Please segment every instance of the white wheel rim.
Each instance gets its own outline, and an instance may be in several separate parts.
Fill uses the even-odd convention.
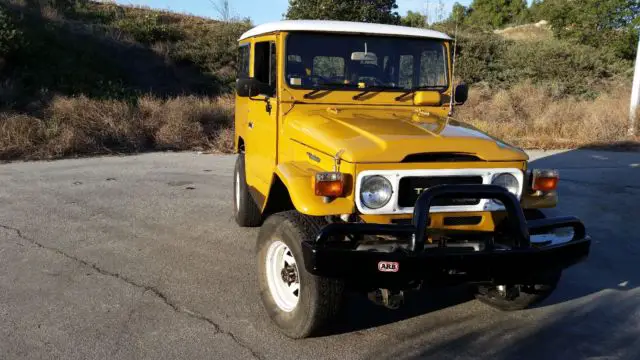
[[[236,212],[240,212],[240,177],[237,171],[234,177],[235,199],[235,204]]]
[[[297,264],[292,252],[282,241],[275,241],[269,246],[266,256],[266,275],[269,289],[273,299],[277,306],[282,310],[286,312],[292,312],[298,304],[300,291],[300,282]]]

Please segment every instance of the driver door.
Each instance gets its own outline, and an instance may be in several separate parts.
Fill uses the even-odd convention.
[[[252,77],[267,85],[260,95],[249,98],[247,109],[246,137],[245,148],[246,174],[247,184],[262,194],[268,194],[276,164],[277,146],[277,110],[278,104],[276,91],[277,87],[276,81],[277,77],[276,36],[257,37],[253,45]],[[261,208],[264,204],[264,198],[255,198]]]

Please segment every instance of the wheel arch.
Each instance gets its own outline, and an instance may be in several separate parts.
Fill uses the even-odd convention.
[[[331,215],[350,214],[355,211],[353,196],[332,199],[331,201],[327,202],[320,196],[315,195],[315,191],[313,185],[316,173],[323,170],[307,163],[288,162],[278,164],[275,171],[265,206],[263,210],[263,214],[268,215],[279,211],[290,210],[296,210],[302,214],[314,216],[324,216]]]
[[[266,203],[262,212],[264,218],[275,213],[291,210],[296,210],[296,209],[292,201],[287,187],[277,174],[274,174],[273,178],[266,201]]]
[[[237,138],[236,136],[235,146],[235,150],[234,148],[235,153],[244,153],[245,151],[245,142],[242,136],[238,136]]]

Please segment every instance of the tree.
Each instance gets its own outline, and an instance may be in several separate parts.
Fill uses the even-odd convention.
[[[332,20],[353,21],[374,23],[395,24],[400,24],[400,17],[396,11],[398,7],[395,0],[290,0],[289,7],[285,17],[288,19],[315,19]]]
[[[215,10],[218,14],[220,18],[223,22],[228,22],[230,21],[232,17],[229,2],[229,0],[210,0],[211,3]]]
[[[556,36],[560,38],[573,39],[580,43],[598,47],[608,46],[612,48],[618,56],[631,60],[635,57],[638,35],[637,30],[640,25],[640,0],[583,0],[579,2],[566,0],[545,0],[535,4],[536,9],[535,15],[539,20],[544,19],[549,21]]]
[[[469,8],[466,7],[457,2],[453,5],[451,13],[448,20],[449,22],[461,24],[465,21],[469,14]]]
[[[0,6],[0,71],[5,62],[4,57],[8,55],[13,51],[17,49],[21,43],[22,34],[16,27],[12,20],[6,12]]]
[[[427,25],[427,20],[426,16],[418,12],[408,11],[406,15],[401,18],[401,24],[405,26],[420,28],[426,28],[428,24]]]
[[[470,7],[469,15],[467,20],[470,24],[483,27],[498,28],[514,22],[522,17],[526,13],[527,7],[527,0],[474,0]]]

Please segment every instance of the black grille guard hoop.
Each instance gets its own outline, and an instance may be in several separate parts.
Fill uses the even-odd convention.
[[[478,233],[473,231],[465,231],[430,229],[427,226],[430,209],[434,199],[442,197],[453,198],[463,198],[471,196],[486,199],[499,200],[504,206],[507,213],[507,233],[513,237],[515,248],[530,248],[530,235],[542,234],[556,228],[567,227],[572,227],[574,231],[573,240],[586,238],[586,229],[580,220],[574,217],[561,217],[527,221],[517,198],[503,187],[492,185],[437,185],[423,192],[416,202],[414,208],[413,217],[411,225],[376,224],[358,223],[331,223],[321,229],[315,241],[315,246],[323,246],[332,235],[411,235],[411,241],[407,250],[411,253],[419,253],[423,252],[427,236],[442,233],[446,234],[459,233]]]

